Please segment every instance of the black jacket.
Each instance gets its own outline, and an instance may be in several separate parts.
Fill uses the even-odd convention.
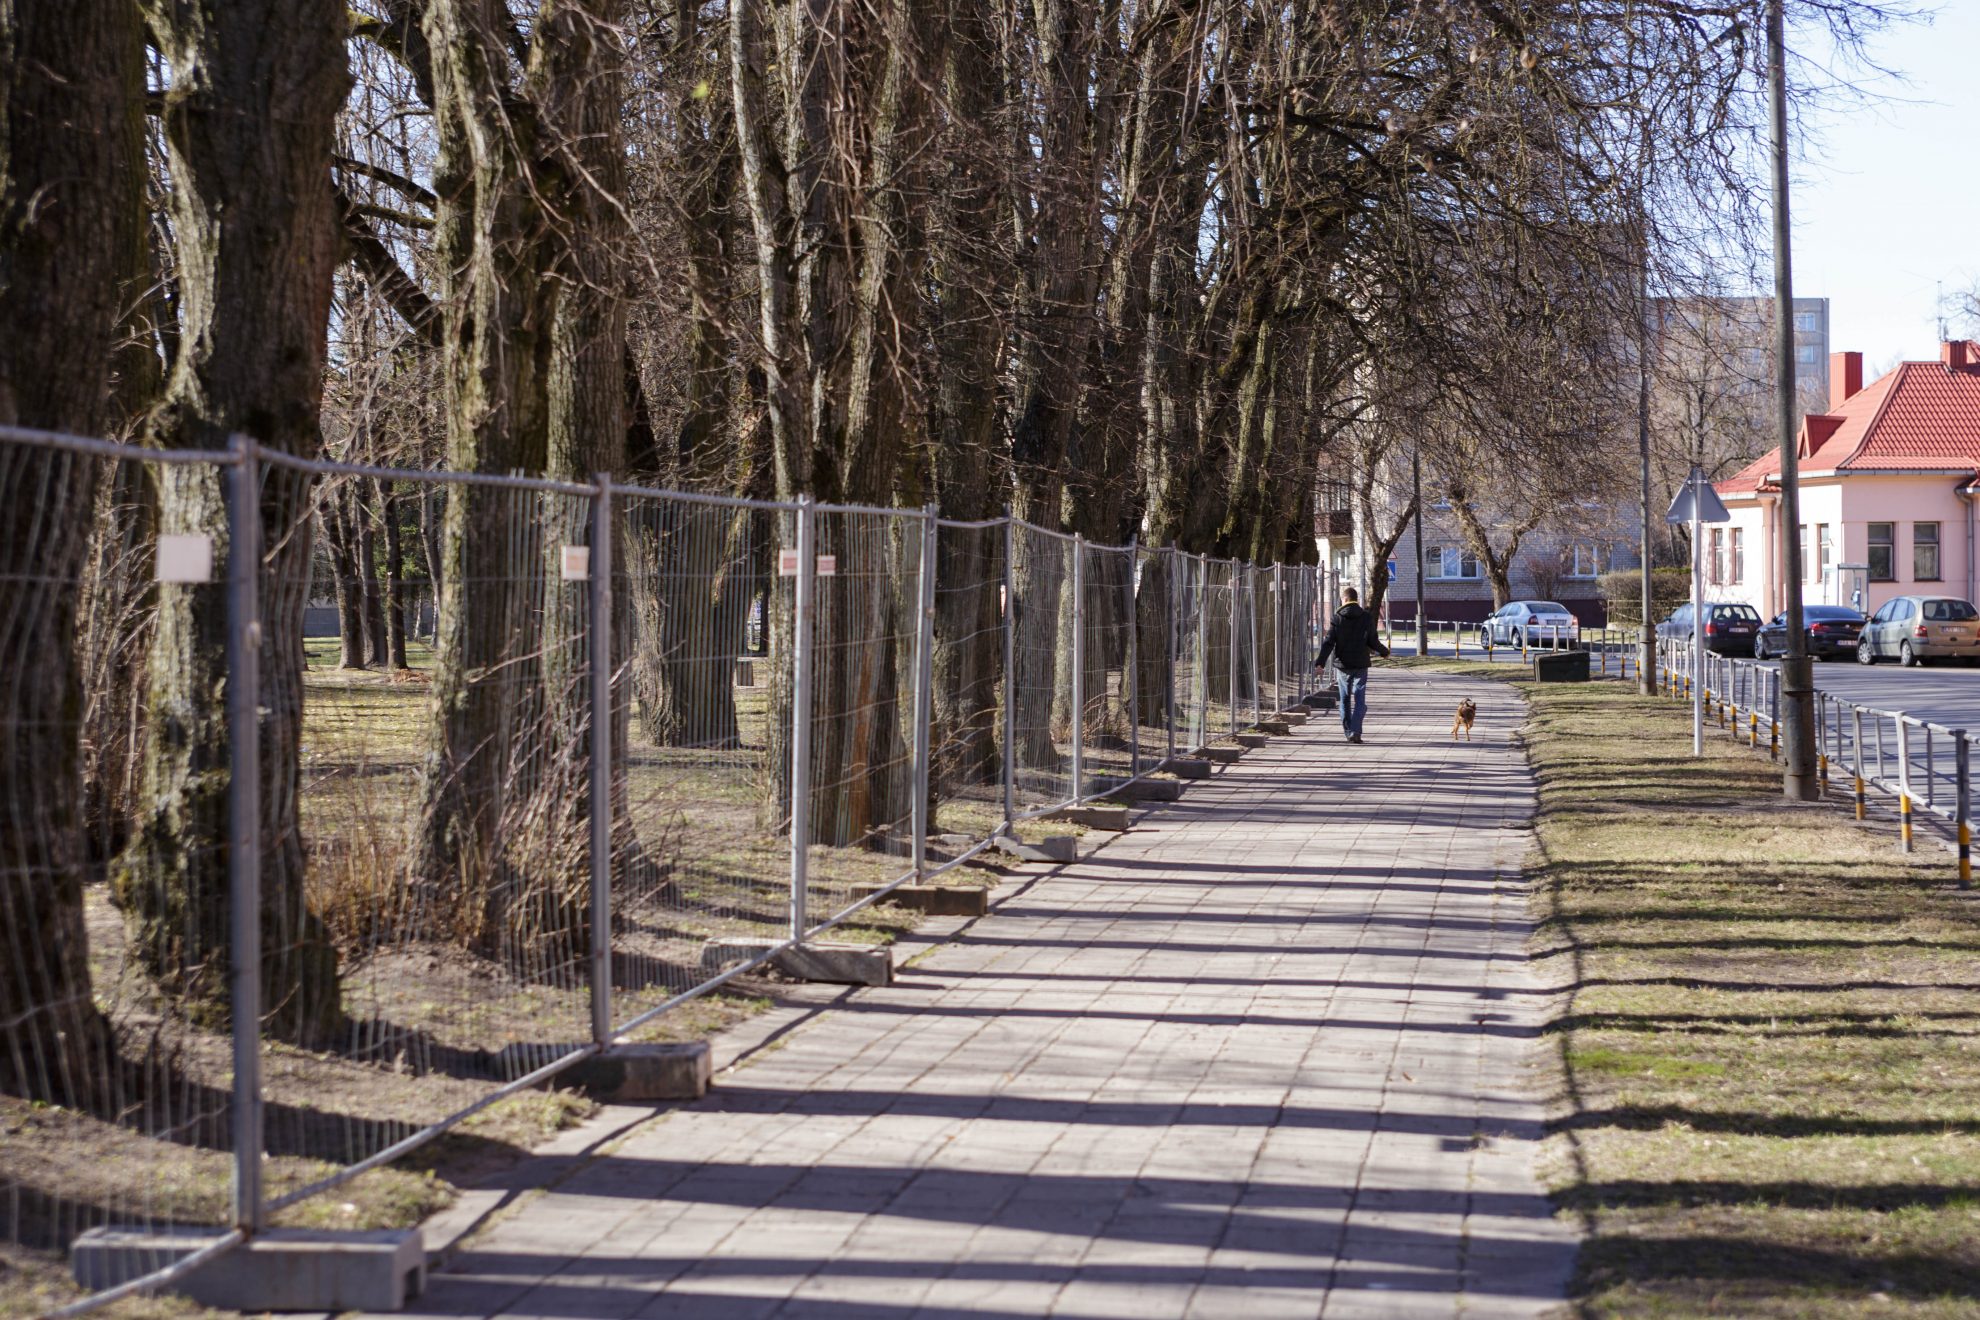
[[[1331,654],[1339,668],[1347,670],[1364,670],[1369,667],[1371,652],[1387,657],[1390,650],[1380,642],[1375,618],[1357,603],[1348,603],[1335,613],[1323,641],[1315,667],[1324,668]]]

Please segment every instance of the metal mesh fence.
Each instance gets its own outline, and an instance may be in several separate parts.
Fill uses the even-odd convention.
[[[165,1228],[229,1225],[234,1065],[225,1029],[229,1010],[226,800],[209,782],[225,775],[226,456],[61,447],[0,434],[0,668],[0,1051],[0,1240],[57,1248],[85,1229],[109,1223]]]
[[[272,1222],[362,1229],[420,1203],[424,1179],[395,1162],[426,1141],[624,1036],[662,1031],[667,1010],[916,875],[931,876],[1027,819],[1115,791],[1296,695],[1312,607],[1283,583],[1312,578],[1149,548],[1099,546],[1010,519],[955,524],[921,512],[774,504],[583,483],[362,468],[256,452],[188,456],[0,431],[0,489],[27,494],[0,513],[0,640],[14,679],[0,695],[0,948],[0,1236],[57,1248],[94,1225],[250,1231]]]
[[[949,863],[995,835],[1009,817],[1004,789],[1007,556],[1012,527],[1003,520],[984,523],[940,522],[937,527],[937,565],[934,582],[934,636],[931,753],[932,835],[928,858],[935,867]]]
[[[1011,665],[1005,698],[1010,707],[1009,753],[1015,816],[1021,818],[1049,810],[1075,797],[1072,750],[1067,741],[1071,728],[1072,675],[1069,594],[1072,590],[1076,558],[1073,538],[1014,521],[1012,528],[1013,587]]]
[[[389,503],[368,476],[334,475],[317,482],[313,500],[262,500],[293,515],[271,526],[262,579],[292,615],[263,625],[302,641],[292,700],[283,675],[262,672],[263,746],[275,752],[284,736],[278,712],[293,707],[297,748],[293,808],[276,795],[261,803],[270,852],[261,874],[266,1010],[293,1001],[295,1030],[265,1029],[267,1196],[275,1211],[366,1170],[496,1092],[583,1048],[590,1038],[589,698],[591,497],[539,484],[490,485],[423,475],[397,481],[413,498]],[[396,565],[400,591],[384,590],[383,538],[361,529],[389,510],[438,507],[442,526],[414,566]],[[264,488],[303,475],[272,465]]]
[[[613,815],[611,865],[612,1022],[621,1026],[700,984],[723,962],[720,940],[782,938],[789,929],[788,799],[772,772],[773,752],[788,747],[791,640],[787,626],[792,578],[776,576],[781,516],[773,509],[736,501],[623,491],[613,493]]]

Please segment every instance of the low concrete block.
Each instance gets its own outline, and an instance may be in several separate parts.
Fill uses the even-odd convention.
[[[1302,725],[1308,721],[1310,717],[1306,710],[1297,708],[1290,708],[1276,713],[1275,718],[1294,726]]]
[[[1533,659],[1534,680],[1539,683],[1586,682],[1590,677],[1589,653],[1585,651],[1538,652]]]
[[[885,901],[932,915],[980,916],[988,912],[988,889],[984,887],[904,884],[890,891]],[[885,887],[878,885],[854,885],[851,892],[855,900],[871,897]]]
[[[1206,759],[1174,758],[1163,762],[1160,768],[1164,771],[1184,780],[1205,779],[1210,778],[1212,771],[1212,763]]]
[[[1192,755],[1210,762],[1229,764],[1240,760],[1245,749],[1241,746],[1207,746],[1195,750]]]
[[[1287,736],[1291,734],[1292,724],[1284,719],[1268,718],[1259,720],[1255,726],[1258,731],[1273,736]]]
[[[1028,842],[1006,835],[998,835],[991,844],[999,851],[1022,860],[1052,863],[1068,863],[1077,859],[1077,841],[1071,836],[1054,836]]]
[[[1267,734],[1256,732],[1241,732],[1233,736],[1241,748],[1251,749],[1262,748],[1268,744],[1269,738]]]
[[[1184,785],[1174,780],[1144,779],[1122,784],[1110,791],[1110,795],[1133,801],[1169,802],[1181,800]]]
[[[785,948],[772,959],[770,965],[781,974],[797,980],[854,985],[889,985],[892,980],[892,955],[889,947],[849,943],[816,941]],[[703,946],[703,968],[714,969],[760,957],[780,941],[741,937],[712,938]]]
[[[419,1229],[352,1231],[269,1229],[194,1270],[173,1285],[174,1290],[206,1306],[233,1311],[399,1311],[425,1288],[426,1257]],[[78,1284],[93,1291],[113,1287],[165,1267],[210,1245],[222,1229],[140,1230],[105,1227],[88,1230],[71,1244],[71,1267]]]
[[[1129,829],[1129,811],[1126,807],[1083,806],[1066,808],[1053,813],[1049,818],[1085,825],[1090,828],[1119,832]]]
[[[674,1044],[634,1043],[616,1045],[600,1055],[589,1057],[568,1069],[562,1079],[600,1102],[627,1103],[699,1099],[708,1092],[712,1075],[709,1045],[704,1041]]]

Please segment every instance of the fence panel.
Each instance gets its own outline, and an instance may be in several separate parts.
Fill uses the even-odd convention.
[[[937,552],[931,746],[932,841],[927,851],[930,865],[939,868],[982,844],[1001,828],[1006,818],[1003,772],[1005,756],[1005,653],[1006,547],[1012,531],[1002,519],[978,523],[943,521],[936,524]]]
[[[233,1057],[230,1034],[225,668],[228,456],[168,455],[104,445],[85,451],[0,432],[0,655],[0,773],[10,814],[0,825],[0,1169],[0,1241],[41,1248],[61,1247],[83,1230],[108,1223],[159,1229],[232,1225]]]
[[[1012,774],[1015,814],[1019,819],[1051,809],[1075,797],[1069,742],[1072,728],[1071,599],[1074,562],[1074,539],[1020,522],[1013,522],[1013,573],[1015,596],[1009,701],[1012,708]]]
[[[404,506],[371,499],[371,478],[347,474],[318,479],[308,501],[270,494],[268,487],[307,480],[307,474],[271,463],[262,508],[293,510],[288,526],[271,525],[264,565],[265,596],[306,619],[340,615],[342,629],[271,627],[273,635],[299,634],[307,660],[295,692],[301,747],[293,813],[279,790],[263,803],[270,832],[261,899],[270,1002],[293,1005],[294,1029],[272,1014],[264,1029],[263,1073],[273,1101],[284,1078],[311,1092],[308,1103],[270,1104],[265,1123],[269,1209],[280,1210],[396,1155],[590,1043],[592,975],[589,804],[592,497],[533,483],[480,484],[420,475],[400,482],[415,494]],[[419,582],[394,599],[367,586],[379,563],[362,525],[384,508],[431,507],[422,487],[439,488],[443,522],[430,568],[440,583],[435,607]],[[279,740],[283,695],[264,689],[264,746]],[[362,627],[351,627],[352,603],[362,606]]]
[[[622,1025],[700,984],[721,965],[707,941],[780,939],[789,932],[788,781],[791,685],[791,576],[777,574],[781,524],[789,524],[789,512],[729,501],[703,501],[614,489],[612,745],[616,748],[611,877],[612,1021]]]
[[[1138,748],[1133,710],[1134,698],[1131,663],[1136,643],[1132,596],[1135,562],[1133,549],[1081,544],[1080,586],[1080,696],[1081,782],[1077,787],[1077,798],[1102,796],[1137,774]]]

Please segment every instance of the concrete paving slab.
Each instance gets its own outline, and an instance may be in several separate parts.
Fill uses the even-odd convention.
[[[407,1312],[444,1316],[971,1317],[1538,1317],[1561,1306],[1576,1244],[1534,1181],[1532,1161],[1543,1115],[1530,1068],[1548,1001],[1525,964],[1526,895],[1518,875],[1535,788],[1512,737],[1524,710],[1496,683],[1384,672],[1373,683],[1365,745],[1346,746],[1328,720],[1295,727],[1082,858],[1001,894],[986,917],[958,920],[890,986],[834,994],[736,1049],[715,1043],[721,1084],[703,1100],[655,1119],[483,1231]],[[1473,743],[1448,743],[1449,712],[1464,694],[1480,703]]]

